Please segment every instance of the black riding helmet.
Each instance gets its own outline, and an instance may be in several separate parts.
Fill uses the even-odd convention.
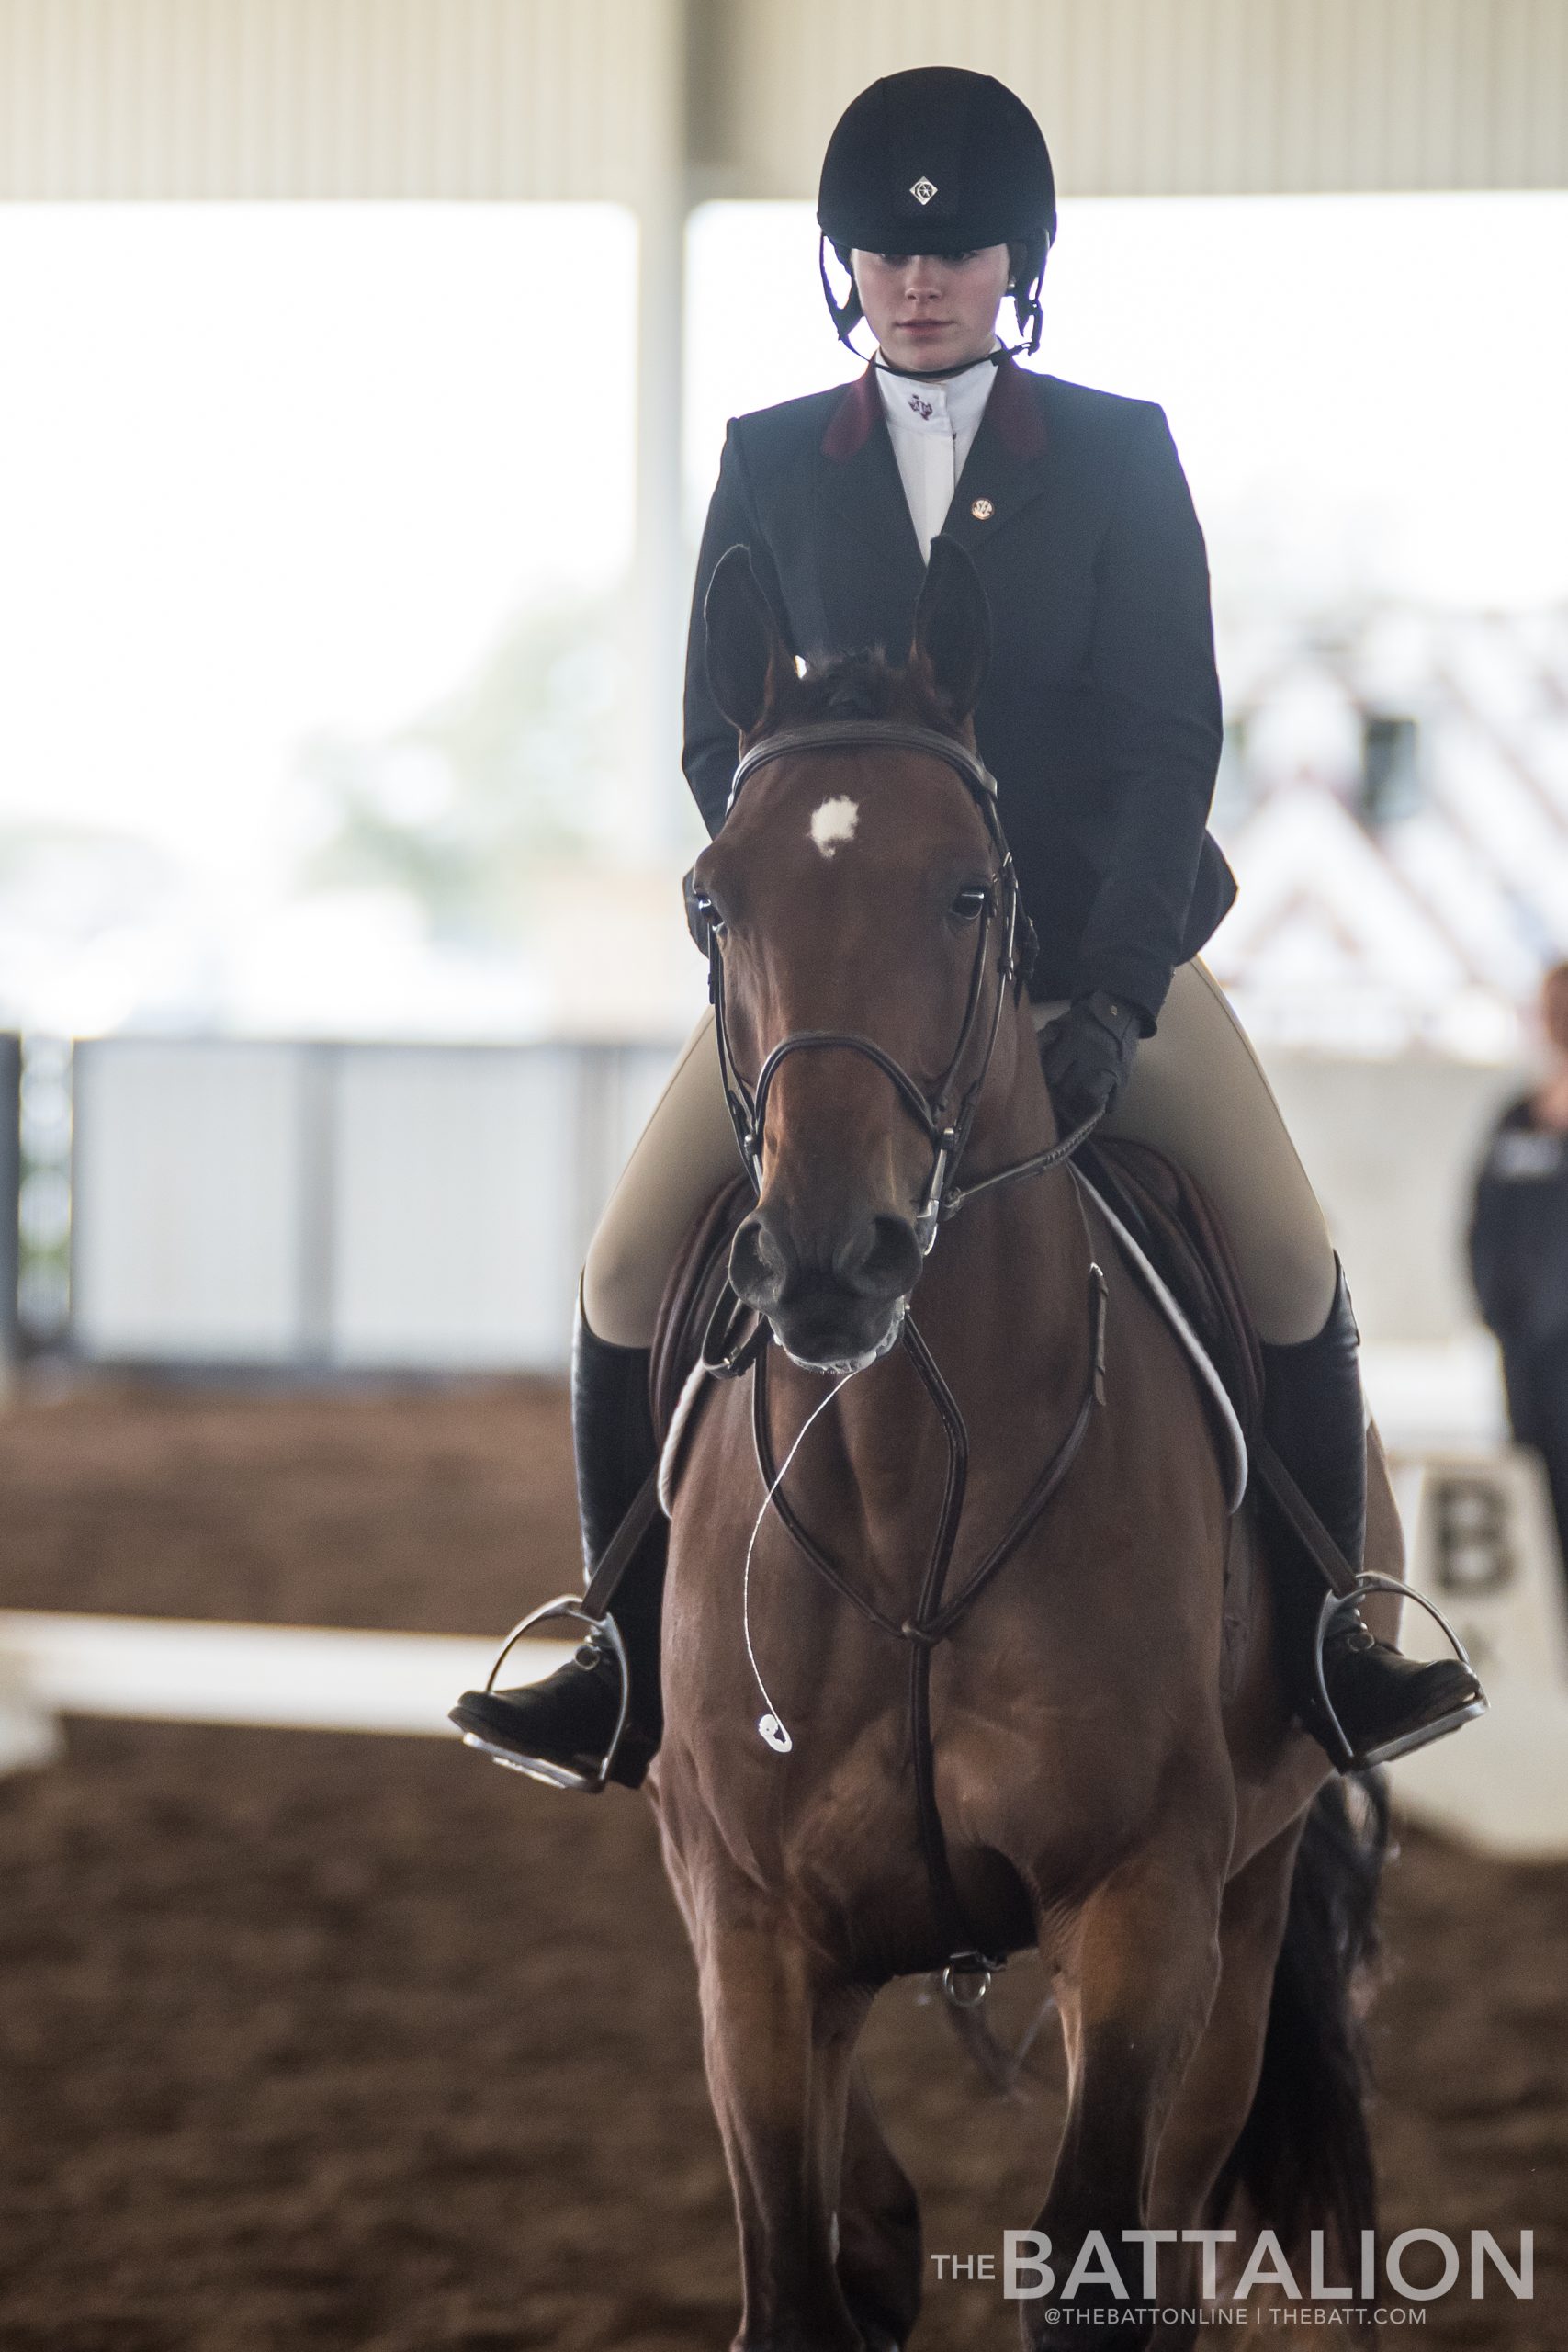
[[[852,251],[954,254],[1001,243],[1024,251],[1010,288],[1027,352],[1037,351],[1041,331],[1040,281],[1056,227],[1054,174],[1043,136],[1029,107],[998,80],[963,69],[930,66],[883,77],[851,102],[831,135],[825,157],[818,196],[819,258],[824,292],[840,338],[845,344],[863,313],[852,277],[845,300],[837,300],[827,274],[826,247],[829,243],[847,272]]]

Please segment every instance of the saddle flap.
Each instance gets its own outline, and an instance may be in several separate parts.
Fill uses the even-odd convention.
[[[1263,1363],[1259,1340],[1247,1304],[1229,1238],[1198,1184],[1182,1170],[1152,1148],[1127,1139],[1101,1137],[1082,1148],[1079,1157],[1090,1183],[1104,1196],[1146,1253],[1203,1345],[1226,1391],[1244,1435],[1250,1443],[1258,1424],[1263,1391]]]
[[[704,1340],[726,1284],[728,1256],[735,1232],[754,1204],[750,1186],[739,1169],[695,1218],[672,1265],[660,1305],[650,1361],[650,1404],[655,1431],[661,1446],[670,1437],[683,1390],[701,1356]]]

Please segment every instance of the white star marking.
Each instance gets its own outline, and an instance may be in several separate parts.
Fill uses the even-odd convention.
[[[835,854],[838,844],[853,839],[858,822],[858,804],[847,796],[838,796],[824,801],[813,812],[809,825],[809,837],[824,857],[830,858]]]

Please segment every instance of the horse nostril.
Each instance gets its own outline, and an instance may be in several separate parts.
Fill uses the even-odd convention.
[[[906,1218],[885,1215],[874,1217],[835,1252],[832,1271],[844,1286],[862,1297],[886,1299],[903,1297],[912,1289],[920,1269],[921,1257],[914,1228]]]
[[[777,1242],[769,1232],[760,1211],[748,1216],[736,1231],[729,1258],[729,1281],[738,1296],[747,1305],[761,1309],[776,1302],[783,1290],[788,1263]]]

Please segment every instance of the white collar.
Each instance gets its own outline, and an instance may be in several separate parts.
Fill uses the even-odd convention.
[[[917,380],[878,366],[874,372],[890,429],[919,434],[936,432],[959,436],[974,434],[997,379],[997,366],[972,367],[953,378],[930,381]]]

